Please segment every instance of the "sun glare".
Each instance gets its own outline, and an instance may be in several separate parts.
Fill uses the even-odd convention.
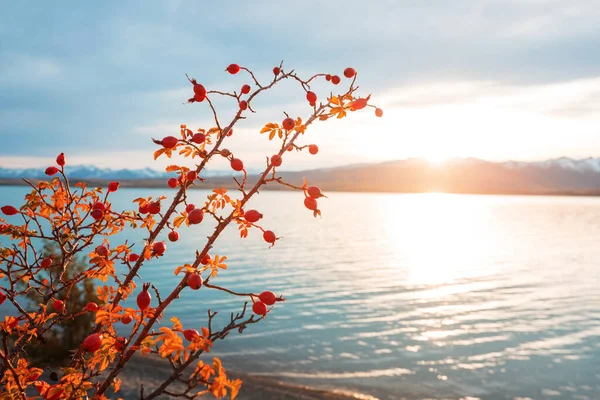
[[[396,249],[399,266],[407,272],[407,282],[417,285],[435,285],[458,281],[482,273],[480,266],[485,264],[484,259],[495,242],[495,232],[490,229],[489,221],[493,218],[488,208],[480,206],[468,196],[437,193],[410,195],[407,199],[405,211],[397,214],[397,219],[391,218],[387,220],[387,234],[395,238],[397,245]]]
[[[445,155],[440,153],[431,153],[433,154],[425,155],[424,157],[430,164],[437,165],[441,165],[445,163],[448,158],[449,157]]]

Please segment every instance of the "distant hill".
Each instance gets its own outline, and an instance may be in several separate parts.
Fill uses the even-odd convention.
[[[555,159],[538,162],[489,162],[473,158],[449,160],[442,164],[433,164],[423,159],[411,158],[412,159],[302,171],[278,171],[278,176],[291,183],[300,184],[305,176],[311,184],[319,185],[325,191],[417,192],[439,191],[453,193],[496,194],[561,194],[600,195],[600,158],[592,158],[577,160],[566,158]],[[69,176],[74,179],[100,184],[113,180],[119,180],[123,186],[144,187],[166,187],[165,179],[171,175],[151,169],[129,170],[119,170],[101,169],[90,166],[71,166],[69,170]],[[0,168],[0,184],[23,184],[19,177],[34,178],[46,178],[42,169],[14,169]],[[232,171],[210,171],[203,174],[213,186],[235,188]],[[249,183],[255,182],[257,178],[256,171],[249,171]],[[282,185],[270,184],[267,189],[285,189]],[[199,183],[199,188],[205,187]]]
[[[69,166],[68,171],[68,176],[73,179],[92,180],[121,180],[154,179],[163,179],[172,176],[163,171],[160,171],[148,168],[142,169],[125,169],[115,170],[107,168],[100,168],[93,166],[83,165],[81,166]],[[43,168],[15,169],[0,167],[0,179],[42,178],[46,177]],[[232,176],[232,173],[227,171],[216,171],[212,172],[205,172],[204,176]]]
[[[322,188],[331,187],[337,190],[387,192],[424,192],[437,191],[454,193],[539,194],[600,194],[600,158],[592,158],[581,160],[575,160],[564,158],[539,162],[509,162],[495,163],[472,158],[449,160],[442,164],[433,164],[423,159],[414,158],[405,160],[393,161],[375,164],[364,164],[344,167],[297,172],[280,173],[292,181],[299,181],[304,175],[312,182],[318,182]]]

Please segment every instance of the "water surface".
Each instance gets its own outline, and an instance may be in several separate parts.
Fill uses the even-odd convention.
[[[211,254],[227,255],[229,266],[213,282],[241,292],[271,290],[288,298],[262,322],[217,344],[214,353],[233,369],[313,386],[343,388],[383,399],[420,398],[451,399],[469,398],[492,399],[599,399],[600,391],[600,198],[548,197],[334,193],[319,203],[324,218],[313,218],[298,193],[264,191],[252,206],[266,214],[262,224],[284,238],[270,250],[258,232],[251,232],[249,238],[241,240],[233,226],[217,242]],[[191,260],[194,252],[212,231],[209,222],[199,226],[181,229],[179,243],[169,244],[165,257],[149,262],[140,275],[164,292],[176,285],[175,267]],[[205,325],[207,305],[220,312],[216,324],[226,324],[229,312],[240,310],[243,300],[204,288],[198,291],[185,290],[171,310],[189,328]],[[161,190],[121,189],[113,199],[115,208],[128,208],[132,198],[160,194]],[[0,186],[2,203],[16,203],[26,189]],[[199,205],[207,193],[195,190],[190,197]],[[144,238],[141,231],[133,235],[138,244]]]

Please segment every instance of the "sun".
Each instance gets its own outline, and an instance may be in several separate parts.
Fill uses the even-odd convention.
[[[433,152],[423,156],[423,158],[429,162],[430,164],[437,165],[441,165],[445,163],[449,157],[445,154],[441,152]]]

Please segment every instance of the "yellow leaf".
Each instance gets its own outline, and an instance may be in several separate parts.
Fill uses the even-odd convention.
[[[116,378],[114,378],[113,383],[114,389],[114,393],[116,393],[120,390],[121,384],[122,383],[120,379]]]
[[[179,227],[180,227],[182,223],[186,220],[186,217],[182,216],[177,216],[179,217],[174,218],[173,223],[174,226],[178,228]]]
[[[186,147],[179,151],[180,156],[181,155],[185,155],[183,156],[188,157],[192,152],[192,148],[190,147]]]
[[[170,320],[174,325],[173,329],[176,330],[181,330],[183,329],[182,325],[180,321],[177,317],[172,317]]]

